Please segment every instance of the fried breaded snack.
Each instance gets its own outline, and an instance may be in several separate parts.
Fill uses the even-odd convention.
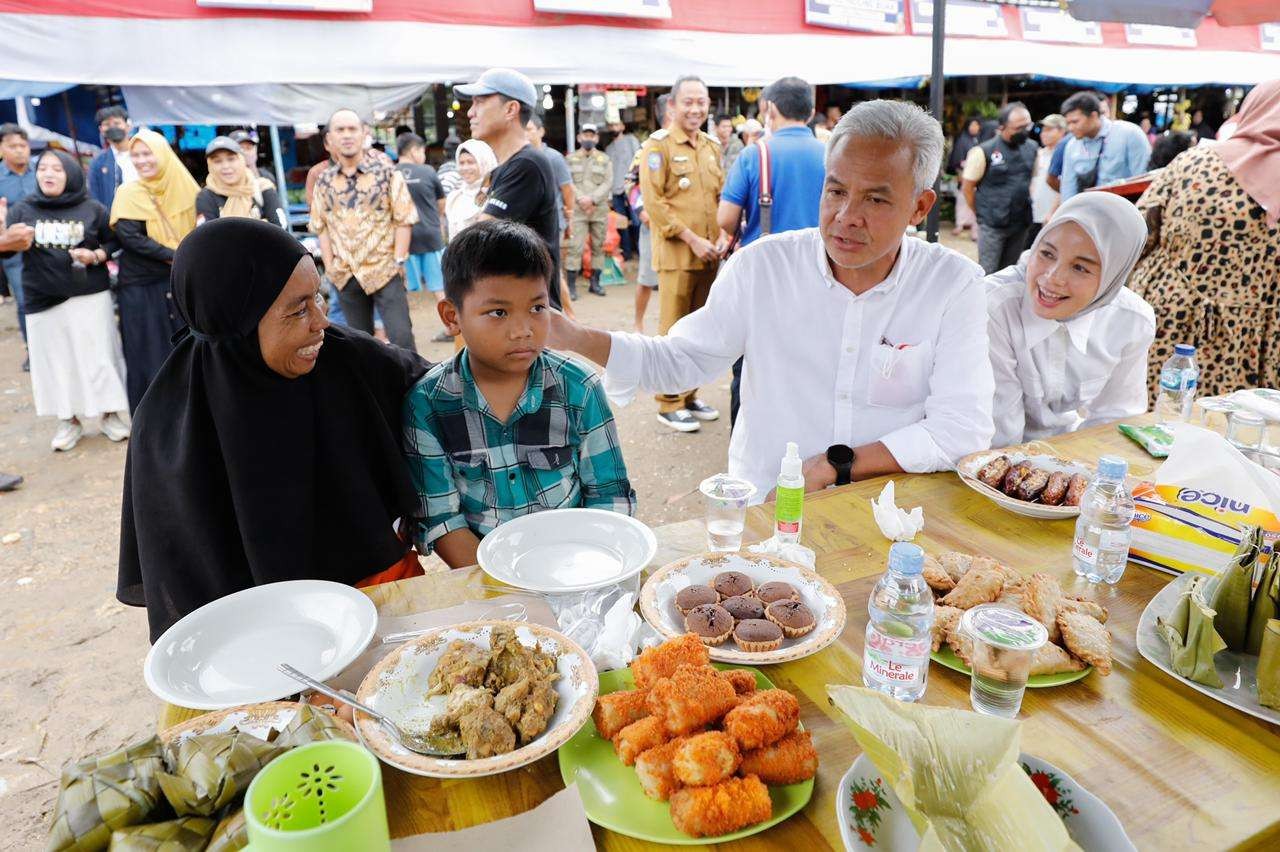
[[[753,750],[774,743],[797,727],[800,711],[799,701],[792,693],[781,689],[770,689],[756,692],[725,715],[723,722],[724,730],[736,739],[742,751]]]
[[[740,669],[731,669],[718,672],[719,676],[729,681],[738,696],[748,695],[756,691],[757,687],[755,676],[752,672]]]
[[[944,628],[945,640],[957,657],[967,666],[972,667],[972,640],[960,630],[960,618],[955,616]]]
[[[618,732],[613,741],[615,751],[622,763],[628,766],[633,765],[640,754],[664,743],[668,738],[666,730],[660,718],[653,716],[646,717],[628,725]]]
[[[1048,630],[1050,642],[1059,642],[1060,633],[1057,623],[1057,614],[1062,595],[1061,587],[1057,579],[1047,573],[1036,573],[1026,580],[1023,593],[1024,611],[1029,615],[1042,623]]]
[[[643,690],[651,688],[658,680],[671,676],[680,665],[708,665],[710,661],[708,649],[696,634],[688,633],[644,651],[631,663],[630,668],[637,688]]]
[[[672,736],[687,734],[718,719],[739,702],[734,686],[708,665],[684,665],[677,668],[671,676],[657,681],[650,690],[647,699],[648,708],[655,718],[662,720],[668,734]]]
[[[676,750],[680,745],[687,741],[688,737],[679,737],[641,753],[636,759],[634,766],[639,781],[646,796],[657,801],[667,801],[671,795],[682,786],[676,777],[672,760]]]
[[[735,739],[723,731],[711,731],[690,737],[676,750],[672,759],[676,778],[683,784],[691,786],[707,786],[715,784],[733,775],[737,770],[742,758],[741,752]]]
[[[995,603],[1013,609],[1025,612],[1024,588],[1022,584],[1014,585],[1006,584],[1002,589],[1000,596],[996,599]]]
[[[812,743],[811,732],[796,730],[771,745],[744,753],[740,769],[744,775],[757,775],[765,784],[778,785],[797,783],[815,777],[819,759]]]
[[[592,715],[592,719],[601,737],[612,740],[623,728],[649,715],[646,701],[648,692],[644,690],[629,690],[599,696]]]
[[[922,574],[927,584],[936,592],[947,592],[955,587],[955,581],[939,561],[931,555],[925,554]]]
[[[935,652],[939,650],[953,624],[957,624],[964,611],[954,607],[943,605],[937,605],[934,610],[934,620],[932,626],[932,650]]]
[[[953,583],[953,587],[972,566],[974,557],[968,554],[957,552],[941,553],[937,558],[938,563],[949,576]]]
[[[1090,616],[1079,612],[1059,611],[1057,617],[1057,624],[1060,629],[1063,642],[1068,650],[1075,656],[1096,668],[1099,673],[1105,676],[1110,674],[1112,642],[1109,631],[1099,622]]]
[[[1083,613],[1094,618],[1100,623],[1105,624],[1109,616],[1109,612],[1106,607],[1089,600],[1078,597],[1063,597],[1058,604],[1059,611],[1064,610]]]
[[[1033,676],[1063,673],[1083,670],[1086,666],[1081,661],[1073,657],[1058,645],[1051,643],[1045,643],[1034,653],[1029,674]]]
[[[955,588],[941,599],[941,604],[967,609],[980,604],[994,601],[999,595],[1003,587],[1005,577],[1001,570],[993,565],[985,565],[972,568],[961,577]]]
[[[772,814],[772,803],[766,786],[757,776],[750,775],[742,778],[731,778],[713,786],[685,788],[675,792],[670,798],[670,814],[676,828],[687,835],[698,837],[715,836],[735,831],[769,819]]]

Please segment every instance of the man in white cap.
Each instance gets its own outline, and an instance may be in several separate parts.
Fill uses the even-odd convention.
[[[552,258],[553,268],[552,282],[560,281],[559,256],[560,231],[557,215],[559,200],[558,184],[548,160],[530,147],[525,128],[532,115],[536,99],[536,89],[526,76],[512,69],[496,68],[485,71],[476,82],[455,87],[457,95],[472,102],[467,114],[472,136],[485,142],[491,147],[499,163],[490,178],[490,186],[480,218],[497,218],[514,220],[529,226],[542,237]],[[550,303],[558,310],[561,306],[559,287],[552,285],[549,289]]]
[[[610,158],[598,148],[598,130],[596,124],[584,123],[578,135],[579,148],[567,157],[567,161],[575,191],[575,206],[566,264],[568,288],[572,298],[576,295],[576,278],[582,270],[582,254],[589,235],[591,250],[591,266],[588,291],[599,296],[606,295],[600,281],[605,262],[604,246],[608,224],[609,204],[613,182],[613,167]]]

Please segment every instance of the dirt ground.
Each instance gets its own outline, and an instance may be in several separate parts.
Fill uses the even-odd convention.
[[[0,850],[41,847],[56,794],[59,769],[65,762],[120,747],[153,731],[159,704],[146,689],[140,672],[148,649],[145,612],[118,604],[114,599],[124,445],[112,444],[90,427],[74,451],[54,454],[48,446],[57,422],[35,416],[28,375],[19,370],[24,355],[12,300],[0,309],[0,470],[22,474],[27,482],[14,493],[0,494],[0,538],[20,538],[0,546],[0,703],[7,718],[0,730]],[[638,494],[640,519],[654,526],[695,516],[700,508],[694,492],[701,479],[724,468],[728,441],[728,374],[701,390],[703,399],[723,411],[723,417],[694,434],[678,434],[657,423],[653,399],[643,396],[615,413],[631,477]],[[634,285],[609,287],[605,299],[585,294],[575,305],[580,319],[603,329],[632,330]],[[449,356],[452,346],[425,342],[440,328],[428,295],[411,293],[412,317],[421,352],[434,362]],[[944,242],[976,258],[976,248],[968,239],[956,241],[944,230]],[[646,331],[656,333],[657,298],[650,303]]]

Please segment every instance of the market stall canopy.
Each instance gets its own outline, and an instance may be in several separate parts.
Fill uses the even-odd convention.
[[[156,124],[324,124],[336,109],[349,107],[368,120],[376,113],[393,111],[420,98],[427,87],[426,83],[393,84],[385,85],[264,83],[253,85],[208,86],[167,86],[127,85],[122,88],[133,121]]]
[[[596,15],[566,14],[564,10],[584,7],[582,0],[374,0],[354,3],[366,13],[289,11],[299,0],[222,0],[269,8],[215,8],[179,0],[0,0],[0,42],[5,45],[0,78],[31,81],[184,87],[337,84],[380,87],[469,80],[491,64],[517,67],[539,83],[607,82],[664,85],[683,73],[699,74],[712,86],[761,85],[788,74],[816,83],[846,83],[928,75],[932,2],[917,0],[592,0]],[[947,4],[947,75],[1037,74],[1122,83],[1176,85],[1251,84],[1280,76],[1280,23],[1226,28],[1209,16],[1195,30],[1079,21],[1060,10],[951,0]]]

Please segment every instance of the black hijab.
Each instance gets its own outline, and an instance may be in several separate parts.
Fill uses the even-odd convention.
[[[48,210],[69,208],[80,204],[89,198],[84,172],[78,160],[67,153],[54,149],[47,149],[37,160],[37,170],[40,160],[52,156],[59,160],[66,174],[66,182],[63,192],[56,196],[47,196],[37,182],[35,191],[24,200],[35,208]]]
[[[329,327],[313,371],[295,380],[278,375],[263,362],[256,327],[306,252],[292,235],[260,220],[235,218],[210,221],[185,238],[176,252],[172,276],[173,300],[190,327],[152,382],[135,415],[125,475],[118,591],[122,603],[147,606],[152,641],[181,617],[208,602],[255,585],[290,579],[325,579],[351,584],[394,565],[408,550],[391,529],[394,520],[412,513],[417,499],[399,444],[402,398],[429,366],[418,356],[347,328]]]

